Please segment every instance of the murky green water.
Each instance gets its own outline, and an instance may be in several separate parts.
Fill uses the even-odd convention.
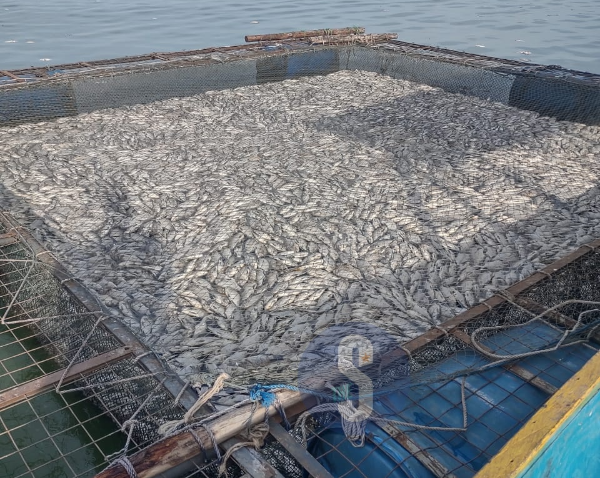
[[[124,446],[124,436],[105,412],[93,405],[79,392],[59,394],[52,390],[0,410],[0,477],[5,478],[57,478],[81,476],[93,476],[105,466],[104,455],[119,451]],[[12,327],[0,326],[0,392],[17,385],[57,370],[58,366],[27,327]]]
[[[280,0],[257,0],[250,2],[227,0],[212,2],[193,0],[132,0],[124,2],[120,0],[0,0],[0,69],[6,69],[99,59],[161,51],[172,51],[243,43],[243,36],[248,34],[360,25],[372,32],[397,32],[401,40],[544,64],[559,64],[565,67],[600,73],[600,11],[597,0],[528,0],[481,1],[469,0],[382,0],[374,1],[342,0],[287,2]]]

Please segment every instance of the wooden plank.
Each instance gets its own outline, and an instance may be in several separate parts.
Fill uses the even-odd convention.
[[[248,478],[284,478],[279,471],[274,468],[261,454],[251,447],[245,447],[237,450],[231,455],[244,471],[245,471]],[[224,449],[228,449],[245,440],[240,437],[225,440],[222,444]]]
[[[27,80],[26,79],[19,77],[11,72],[9,71],[4,70],[0,70],[0,75],[6,76],[18,82],[24,82]]]
[[[158,475],[198,455],[201,450],[195,438],[188,431],[177,435],[166,438],[134,454],[129,458],[136,471],[138,478],[150,478]],[[247,425],[252,426],[264,420],[265,409],[253,410],[253,406],[249,404],[233,410],[229,413],[215,418],[204,424],[212,433],[216,442],[221,443],[230,438],[237,436]],[[301,401],[304,396],[298,392],[285,390],[277,394],[282,406],[286,409]],[[119,466],[114,466],[99,473],[96,478],[130,478],[126,470]],[[214,446],[212,440],[203,428],[196,428],[196,434],[205,449],[210,449]],[[278,412],[272,406],[266,413],[271,417]]]
[[[550,395],[554,394],[558,389],[558,388],[535,375],[526,369],[515,363],[509,363],[502,366],[507,370],[546,393]],[[460,329],[452,331],[452,335],[456,337],[468,345],[472,346],[472,342],[470,336]],[[493,352],[489,348],[481,344],[478,344],[482,349],[488,352]]]
[[[11,232],[3,234],[0,234],[0,247],[6,246],[14,244],[18,242],[18,238]]]
[[[333,476],[302,446],[276,421],[273,418],[269,420],[270,433],[303,467],[309,475],[315,478],[333,478]]]
[[[449,333],[458,328],[488,312],[490,309],[507,302],[501,295],[495,295],[481,303],[438,325],[437,328],[431,329],[418,337],[404,344],[404,348],[410,352],[415,353],[445,335],[444,330]],[[552,274],[576,260],[593,251],[600,249],[600,238],[586,245],[581,246],[575,251],[545,267],[541,272],[535,272],[532,275],[508,288],[507,290],[511,295],[516,296],[543,280],[548,279],[548,275]],[[403,353],[400,351],[393,351],[391,355],[382,357],[383,366],[397,359]]]
[[[83,362],[74,364],[65,375],[65,369],[60,370],[23,384],[19,385],[0,393],[0,410],[23,400],[42,393],[49,390],[55,386],[64,375],[63,384],[78,378],[80,374],[92,372],[104,366],[124,358],[132,353],[131,347],[121,347],[97,356]]]
[[[310,37],[319,36],[344,35],[357,34],[362,34],[366,31],[364,27],[346,27],[346,28],[314,30],[304,31],[296,31],[270,34],[246,35],[244,40],[248,42],[275,41],[297,39],[305,39]]]
[[[543,448],[552,440],[555,433],[565,423],[600,389],[600,354],[597,353],[541,408],[534,415],[491,460],[475,477],[479,478],[516,477],[535,459]]]

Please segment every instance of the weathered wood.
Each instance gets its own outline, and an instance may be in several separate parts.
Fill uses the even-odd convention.
[[[134,467],[139,478],[150,478],[158,475],[198,455],[201,451],[199,444],[191,433],[184,432],[153,444],[130,457],[130,461]],[[252,426],[264,420],[264,409],[253,412],[253,406],[249,404],[233,410],[228,414],[220,416],[204,424],[212,433],[217,443],[221,443],[237,435],[246,428],[249,420]],[[276,394],[285,409],[301,401],[303,397],[299,392],[285,390]],[[127,472],[121,466],[114,466],[99,473],[95,478],[129,478]],[[195,433],[205,449],[213,448],[213,443],[207,432],[202,428],[197,428]],[[267,412],[270,417],[278,412],[272,406]]]
[[[18,242],[18,238],[11,232],[3,234],[0,234],[0,247],[6,246],[14,244]]]
[[[245,36],[245,41],[248,42],[273,41],[296,39],[305,39],[310,37],[321,36],[341,35],[362,34],[366,31],[364,27],[345,27],[345,28],[302,31],[297,31],[269,34],[249,35]]]
[[[404,348],[411,353],[415,353],[444,336],[443,330],[450,333],[470,322],[477,319],[482,315],[488,312],[499,305],[507,302],[505,298],[495,294],[494,296],[456,316],[440,324],[435,328],[428,331],[404,344]],[[511,295],[515,296],[536,285],[543,280],[548,279],[548,276],[567,266],[576,260],[587,254],[600,249],[600,238],[588,244],[582,246],[573,252],[554,262],[543,269],[542,272],[536,272],[511,286],[507,290]],[[400,349],[382,357],[382,363],[384,366],[399,358],[403,353]]]
[[[27,80],[26,79],[19,77],[9,71],[4,70],[0,70],[0,75],[6,76],[16,81],[20,82],[24,82]]]
[[[283,478],[280,472],[273,467],[265,458],[252,447],[244,447],[234,451],[231,455],[234,459],[246,473],[247,478]],[[237,437],[224,441],[222,445],[224,449],[228,449],[236,445],[244,439]]]
[[[358,43],[365,44],[369,44],[397,39],[398,34],[385,33],[383,34],[348,35],[325,35],[309,37],[310,44],[354,44]]]
[[[270,433],[302,466],[311,477],[318,478],[333,478],[333,476],[302,446],[280,425],[274,419],[270,419],[269,422]]]
[[[54,387],[64,375],[63,383],[67,383],[78,378],[80,374],[92,372],[102,367],[114,362],[122,359],[132,353],[131,347],[120,347],[120,348],[107,352],[80,363],[75,364],[65,373],[66,369],[62,369],[39,378],[14,387],[0,393],[0,410],[26,399],[42,393]]]

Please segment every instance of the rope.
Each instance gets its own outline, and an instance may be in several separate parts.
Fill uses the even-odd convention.
[[[367,421],[371,421],[375,423],[389,424],[421,430],[444,431],[464,432],[467,430],[468,418],[465,389],[466,381],[466,374],[461,382],[461,403],[463,419],[463,427],[445,427],[416,424],[382,417],[373,416],[365,411],[355,407],[351,400],[339,403],[328,403],[316,406],[305,412],[298,418],[295,428],[300,429],[302,436],[302,443],[306,447],[307,439],[307,429],[306,420],[312,415],[318,413],[333,413],[338,412],[341,417],[342,428],[346,437],[354,447],[360,447],[364,446],[366,434],[365,432]]]
[[[174,400],[174,404],[177,405],[178,405],[183,395],[188,387],[191,383],[190,381],[186,381],[179,393],[177,395]]]
[[[228,477],[227,468],[227,463],[233,453],[244,447],[252,447],[258,451],[264,446],[264,439],[268,436],[270,428],[267,422],[263,421],[255,425],[249,430],[248,437],[249,441],[237,443],[228,449],[219,468],[219,476],[225,475],[225,477]]]
[[[141,359],[144,357],[145,357],[154,353],[154,352],[150,350],[150,351],[145,352],[135,357],[132,362],[135,364],[136,363]]]
[[[164,436],[169,436],[182,425],[190,424],[193,420],[195,415],[213,396],[221,391],[224,385],[225,381],[231,377],[226,373],[221,373],[214,382],[213,386],[200,396],[194,405],[187,411],[182,419],[169,421],[161,425],[158,430],[158,433]]]
[[[127,473],[129,477],[130,478],[138,478],[138,476],[134,467],[127,456],[122,456],[114,461],[109,467],[117,466],[119,465],[123,467]]]
[[[595,305],[600,306],[600,302],[594,301],[572,300],[567,300],[546,310],[540,314],[525,322],[520,324],[512,324],[495,326],[481,327],[473,331],[471,335],[471,341],[474,348],[480,353],[486,356],[494,359],[503,360],[509,359],[514,360],[544,353],[554,351],[560,348],[569,335],[578,329],[585,315],[594,312],[598,312],[600,309],[593,309],[581,312],[572,328],[566,329],[559,340],[553,347],[535,350],[518,354],[502,355],[490,351],[485,347],[479,344],[477,337],[481,332],[488,331],[495,331],[513,328],[523,327],[542,318],[547,313],[565,306],[571,304]],[[577,341],[582,342],[588,339]]]

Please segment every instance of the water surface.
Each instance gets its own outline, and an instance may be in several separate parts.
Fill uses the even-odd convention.
[[[597,0],[564,1],[554,0],[511,0],[486,2],[471,0],[383,0],[373,1],[341,0],[289,2],[278,0],[224,0],[217,2],[198,0],[59,0],[32,0],[0,1],[0,70],[99,59],[161,51],[172,51],[243,43],[243,37],[247,34],[359,25],[371,32],[397,32],[401,40],[513,59],[521,59],[542,64],[559,64],[565,67],[600,73],[600,9]]]

